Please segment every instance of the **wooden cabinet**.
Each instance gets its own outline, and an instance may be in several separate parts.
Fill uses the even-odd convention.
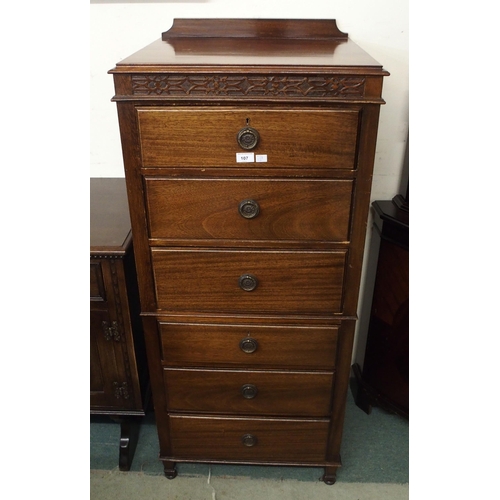
[[[108,415],[120,423],[121,431],[119,454],[119,465],[121,470],[129,470],[133,458],[138,418],[145,414],[148,376],[138,297],[137,283],[127,199],[124,179],[97,179],[90,179],[90,414]]]
[[[378,245],[378,260],[364,360],[362,368],[357,364],[353,365],[353,370],[356,377],[356,404],[367,413],[371,413],[372,405],[378,406],[405,417],[409,417],[409,204],[403,205],[394,201],[404,199],[400,196],[392,200],[377,201],[372,204],[374,217],[372,241],[374,245]]]
[[[324,481],[332,485],[341,462],[340,451],[370,193],[383,77],[389,73],[338,30],[334,20],[177,20],[162,38],[117,64],[113,71],[125,169],[130,205],[142,311],[161,455],[167,477],[176,477],[175,462],[195,462],[313,466],[325,467]]]

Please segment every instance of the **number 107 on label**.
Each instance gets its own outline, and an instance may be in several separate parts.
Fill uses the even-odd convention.
[[[267,155],[256,155],[253,153],[236,153],[236,159],[237,163],[244,163],[263,162],[267,162]]]

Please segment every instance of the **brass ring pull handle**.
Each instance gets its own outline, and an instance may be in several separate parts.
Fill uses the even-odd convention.
[[[257,438],[254,436],[250,434],[244,434],[246,435],[242,436],[242,442],[245,446],[250,447],[255,446],[257,443]]]
[[[251,274],[245,274],[241,276],[240,277],[238,281],[239,286],[242,290],[250,292],[251,291],[255,290],[258,284],[258,278]]]
[[[257,217],[260,211],[260,206],[256,201],[249,199],[242,201],[239,205],[238,209],[241,216],[247,219],[251,219]]]
[[[241,387],[240,391],[242,395],[245,399],[251,399],[255,398],[258,392],[257,388],[255,385],[251,384],[246,384]]]
[[[256,351],[258,347],[258,343],[255,339],[251,338],[244,338],[240,343],[239,345],[241,350],[245,353],[250,354]]]
[[[249,126],[243,128],[238,132],[237,137],[237,141],[241,148],[248,150],[255,148],[260,138],[260,136],[257,130]]]

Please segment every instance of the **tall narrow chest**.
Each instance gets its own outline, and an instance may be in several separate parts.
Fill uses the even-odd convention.
[[[123,153],[148,358],[162,460],[167,477],[176,477],[176,462],[234,463],[325,467],[324,482],[334,483],[339,460],[368,210],[383,78],[389,73],[338,29],[334,20],[288,20],[180,19],[160,39],[117,64],[113,71]]]

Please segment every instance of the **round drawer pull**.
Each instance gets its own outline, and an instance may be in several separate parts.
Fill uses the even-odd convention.
[[[242,395],[245,399],[251,399],[255,398],[258,392],[257,388],[255,385],[251,384],[246,384],[241,387],[240,391]]]
[[[242,340],[241,341],[239,345],[241,350],[246,353],[250,354],[256,351],[258,347],[258,343],[255,339],[251,338],[246,338]]]
[[[242,201],[239,205],[238,209],[241,216],[247,219],[251,219],[257,217],[260,211],[259,205],[256,201],[249,199]]]
[[[238,132],[237,137],[237,141],[241,148],[248,150],[252,149],[256,146],[258,142],[260,137],[258,131],[251,127],[244,127]]]
[[[239,287],[243,290],[248,292],[252,291],[256,288],[258,284],[258,280],[254,275],[250,274],[245,274],[241,276],[240,277],[238,281]]]
[[[242,442],[245,446],[250,447],[255,446],[257,443],[257,438],[254,436],[250,434],[244,434],[246,435],[242,436]]]

